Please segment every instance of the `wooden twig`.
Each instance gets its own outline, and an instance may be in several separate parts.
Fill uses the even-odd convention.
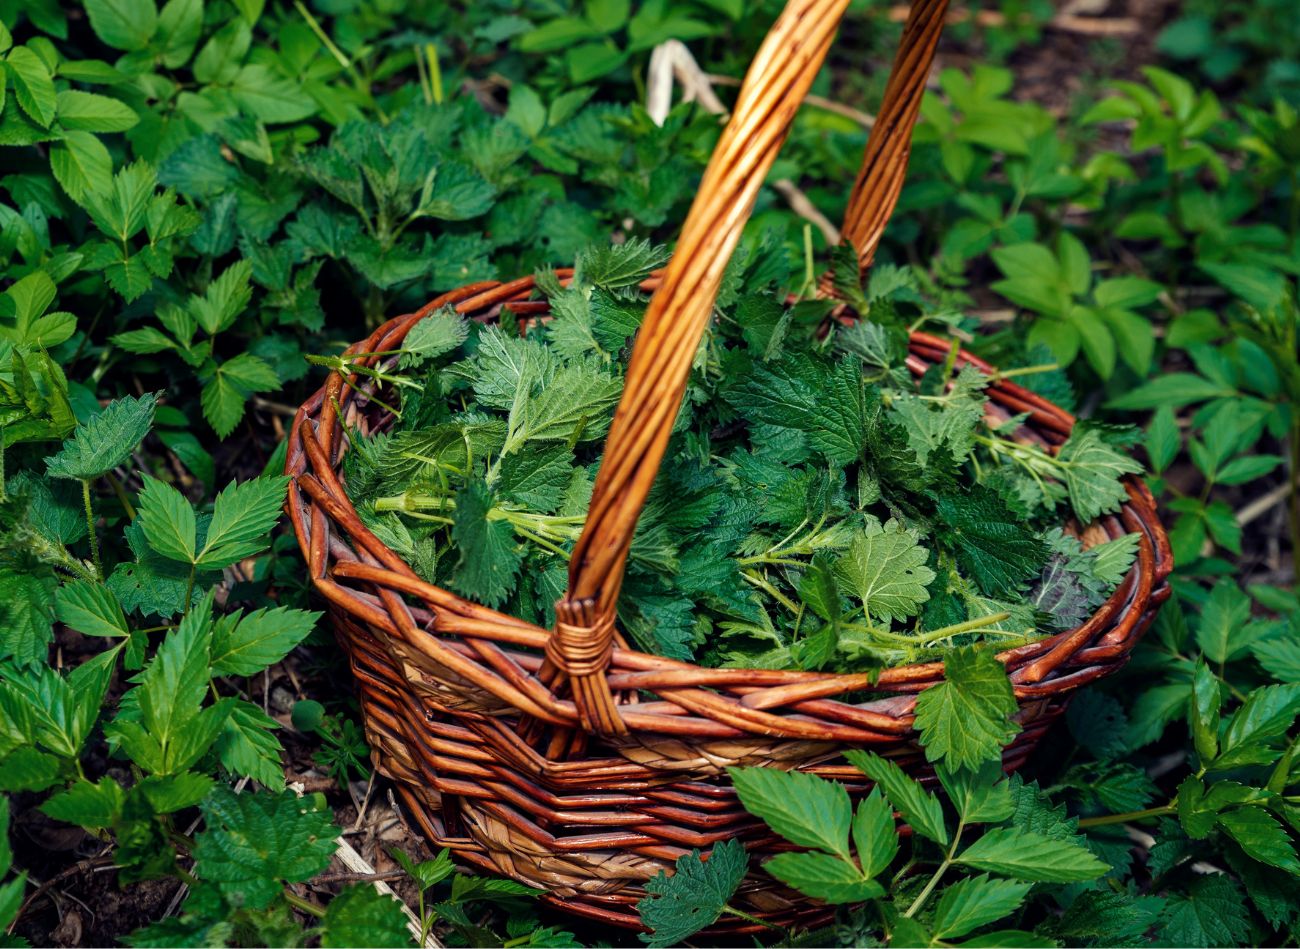
[[[710,114],[726,116],[727,110],[713,89],[713,83],[722,81],[739,85],[739,81],[709,75],[703,72],[687,47],[679,40],[669,40],[658,45],[652,52],[647,74],[646,109],[652,120],[661,125],[671,108],[674,82],[681,87],[683,102],[697,101]],[[772,187],[785,198],[792,211],[815,226],[829,245],[838,245],[841,237],[839,230],[791,179],[780,179],[772,183]],[[845,107],[835,107],[832,111],[853,113],[852,117],[869,127],[873,117]],[[809,95],[804,101],[812,102],[815,97]]]

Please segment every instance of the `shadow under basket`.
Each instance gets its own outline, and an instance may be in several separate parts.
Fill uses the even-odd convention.
[[[848,748],[868,748],[892,758],[914,775],[926,771],[912,722],[916,693],[943,680],[941,662],[886,669],[873,686],[865,675],[703,668],[615,646],[606,677],[628,729],[621,735],[589,736],[572,699],[538,678],[550,631],[474,604],[424,582],[362,525],[338,477],[348,431],[370,433],[392,422],[386,408],[336,375],[300,410],[291,435],[286,472],[295,477],[288,510],[335,633],[351,660],[375,765],[390,779],[432,845],[450,847],[461,861],[544,890],[547,902],[603,922],[635,927],[643,883],[687,852],[738,836],[748,846],[754,868],[768,855],[790,848],[742,809],[724,769],[735,764],[795,768],[845,782],[856,797],[870,785],[841,755]],[[1015,690],[1021,731],[1004,753],[1008,771],[1020,766],[1077,689],[1121,667],[1168,593],[1171,554],[1149,491],[1130,477],[1124,508],[1078,531],[1086,546],[1137,532],[1139,549],[1131,572],[1102,607],[1078,628],[1001,653]],[[391,353],[421,316],[451,302],[468,318],[492,319],[505,307],[529,317],[544,315],[546,304],[531,300],[533,279],[477,285],[444,296],[415,314],[391,320],[353,350]],[[1013,383],[996,379],[988,388],[989,423],[1029,413],[1019,437],[1050,448],[1064,442],[1075,420],[1066,411]],[[777,925],[816,924],[830,912],[757,871],[732,903]],[[917,376],[949,356],[950,343],[921,333],[912,335],[908,368]],[[991,367],[962,350],[953,369],[971,364],[991,374]],[[872,699],[850,705],[834,697],[866,691]],[[732,931],[759,931],[738,919]]]

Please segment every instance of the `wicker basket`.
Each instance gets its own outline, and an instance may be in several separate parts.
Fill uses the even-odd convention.
[[[736,764],[802,769],[846,782],[856,795],[866,782],[841,756],[847,747],[876,749],[916,772],[924,768],[912,721],[916,693],[943,680],[941,662],[890,669],[878,676],[703,668],[631,650],[614,627],[615,607],[633,529],[666,447],[698,341],[706,328],[723,270],[799,103],[823,60],[847,0],[791,0],[754,61],[704,177],[669,267],[644,285],[654,293],[636,342],[582,535],[571,557],[568,596],[557,604],[557,626],[550,631],[473,603],[423,581],[361,522],[338,476],[349,433],[380,430],[392,420],[364,378],[334,375],[299,411],[290,435],[286,472],[295,478],[287,506],[315,586],[353,666],[376,767],[391,778],[431,842],[452,848],[463,862],[537,886],[557,906],[610,923],[636,927],[641,884],[690,850],[739,836],[757,859],[786,847],[740,807],[725,770]],[[1168,594],[1169,548],[1148,490],[1132,478],[1123,510],[1081,530],[1088,544],[1137,531],[1139,552],[1129,576],[1095,615],[1076,629],[1002,653],[1019,702],[1021,731],[1004,755],[1008,770],[1021,764],[1076,689],[1120,667]],[[913,126],[947,0],[917,0],[849,204],[845,232],[867,268],[901,186]],[[449,303],[470,318],[493,319],[504,308],[530,316],[546,310],[528,277],[508,283],[480,283],[446,294],[415,313],[390,320],[349,353],[392,352],[420,318]],[[991,422],[1029,412],[1023,436],[1050,448],[1065,441],[1074,417],[1020,386],[996,379],[988,389]],[[739,908],[778,925],[815,922],[828,911],[755,871],[733,901]],[[914,333],[908,365],[918,375],[950,354],[949,342]],[[992,368],[962,351],[955,364]],[[836,700],[869,689],[870,702]]]

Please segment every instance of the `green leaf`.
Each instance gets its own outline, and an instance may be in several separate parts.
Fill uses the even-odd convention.
[[[1182,442],[1174,411],[1169,405],[1161,405],[1153,417],[1147,431],[1146,447],[1152,470],[1157,474],[1162,473],[1176,458]]]
[[[57,97],[51,73],[43,60],[27,46],[21,46],[12,50],[4,63],[18,104],[31,119],[43,127],[48,128],[54,119],[57,109]]]
[[[193,508],[181,493],[174,488],[149,476],[144,476],[144,485],[138,498],[138,523],[151,549],[164,557],[188,564],[196,563],[197,523]]]
[[[320,614],[284,607],[273,609],[261,609],[242,617],[238,612],[224,616],[214,625],[212,641],[212,672],[217,675],[253,675],[280,661],[311,632]]]
[[[233,705],[214,746],[221,766],[231,773],[249,777],[273,791],[284,787],[285,781],[281,755],[283,750],[274,733],[280,726],[276,720],[266,715],[259,706],[239,699]]]
[[[1118,452],[1104,441],[1098,429],[1081,423],[1077,425],[1057,455],[1074,510],[1081,522],[1087,525],[1101,514],[1115,512],[1127,498],[1127,493],[1120,479],[1123,475],[1142,472],[1141,465],[1131,458]]]
[[[816,847],[844,858],[849,859],[848,841],[852,815],[850,799],[844,786],[803,772],[761,767],[728,768],[741,803],[747,811],[764,820],[772,831],[794,844],[805,847]]]
[[[872,779],[884,792],[888,799],[914,831],[944,846],[948,844],[949,838],[940,802],[934,794],[925,790],[916,780],[905,774],[897,764],[874,754],[854,749],[846,752],[845,756],[851,764]]]
[[[958,855],[955,862],[978,870],[1001,874],[1025,881],[1066,883],[1090,880],[1100,876],[1109,868],[1084,847],[1048,837],[1017,827],[1006,827],[989,831]]]
[[[859,802],[852,825],[852,837],[864,877],[876,877],[886,869],[897,855],[899,848],[899,841],[893,811],[878,785]]]
[[[127,52],[140,50],[147,46],[158,26],[158,14],[153,0],[86,0],[85,7],[90,19],[91,26],[97,36],[110,47]]]
[[[163,65],[169,69],[177,69],[185,64],[193,53],[202,33],[203,21],[203,0],[168,0],[160,12],[154,46],[161,49]]]
[[[57,94],[57,115],[60,126],[67,131],[77,130],[92,132],[122,132],[135,126],[140,121],[136,112],[120,100],[102,95],[73,90],[64,90]]]
[[[1268,313],[1281,304],[1287,292],[1287,281],[1285,273],[1264,267],[1244,264],[1198,262],[1198,266],[1230,292],[1261,312]]]
[[[960,568],[974,580],[985,596],[998,597],[1019,593],[1027,581],[1039,575],[1048,558],[1048,549],[1041,539],[991,490],[977,483],[967,493],[940,496],[937,503],[938,535],[946,545],[954,549]]]
[[[369,883],[357,883],[346,887],[331,900],[320,923],[320,945],[326,949],[346,949],[357,946],[398,949],[414,945],[407,924],[407,919],[398,900],[390,894],[382,893]]]
[[[1278,755],[1273,746],[1288,732],[1300,711],[1300,682],[1260,687],[1250,693],[1243,705],[1233,713],[1221,738],[1220,753],[1209,765],[1211,770],[1222,771],[1247,765],[1271,763]]]
[[[130,631],[121,607],[113,593],[102,584],[83,580],[76,580],[63,585],[58,592],[56,614],[60,622],[85,635],[115,638],[129,636]]]
[[[835,576],[844,587],[846,592],[858,599],[868,617],[886,622],[915,615],[930,595],[926,588],[936,576],[926,564],[930,553],[919,544],[917,535],[892,520],[883,525],[873,524],[854,536],[853,541],[834,567]]]
[[[51,145],[49,154],[51,170],[55,178],[71,199],[79,203],[84,201],[87,195],[104,191],[112,186],[112,159],[107,149],[98,137],[87,131],[69,131],[64,133],[61,140]]]
[[[417,863],[407,854],[399,848],[390,848],[389,853],[415,881],[421,891],[427,890],[455,872],[455,866],[451,858],[451,852],[447,847],[440,850],[435,858]]]
[[[781,881],[811,897],[833,904],[861,902],[883,896],[884,888],[874,880],[866,879],[854,864],[841,858],[818,852],[782,853],[765,862],[762,868]]]
[[[44,664],[48,655],[48,648],[52,638],[52,600],[56,583],[51,575],[33,570],[16,570],[0,565],[0,656],[12,656],[21,665]]]
[[[998,823],[1012,816],[1015,810],[1015,804],[999,758],[985,762],[978,770],[964,769],[953,769],[945,764],[937,765],[936,772],[950,800],[966,824]]]
[[[961,937],[978,928],[1010,915],[1021,905],[1032,884],[990,878],[987,874],[961,880],[943,890],[935,910],[933,932],[936,939],[948,941]]]
[[[207,530],[204,545],[195,561],[204,569],[218,569],[237,562],[266,548],[270,544],[272,531],[278,521],[286,495],[289,479],[283,476],[252,479],[228,485],[215,499],[212,518]]]
[[[252,262],[245,259],[232,264],[210,283],[202,296],[191,297],[188,310],[198,325],[210,335],[214,335],[230,327],[247,306],[251,298],[252,290],[249,282],[252,272]]]
[[[1241,590],[1233,579],[1224,578],[1215,584],[1203,608],[1196,630],[1196,641],[1207,659],[1214,663],[1223,664],[1234,651],[1231,641],[1239,635],[1251,617],[1251,602],[1249,596]]]
[[[1203,762],[1212,760],[1218,753],[1219,714],[1221,699],[1221,683],[1202,658],[1198,659],[1193,670],[1191,694],[1188,701],[1188,718],[1191,728],[1195,749]]]
[[[254,910],[264,909],[281,893],[283,882],[303,882],[328,868],[340,831],[333,821],[333,814],[320,794],[301,798],[290,789],[276,793],[267,791],[238,793],[219,785],[202,805],[206,828],[195,837],[194,854],[203,879],[214,882],[230,904]]]
[[[1187,372],[1175,372],[1161,375],[1108,402],[1107,408],[1132,410],[1155,409],[1165,405],[1173,410],[1192,403],[1216,398],[1229,397],[1236,393],[1232,387]]]
[[[82,778],[66,790],[49,798],[40,808],[43,813],[56,820],[90,829],[111,828],[120,818],[127,794],[115,778],[105,777],[95,784]]]
[[[1236,883],[1225,874],[1195,878],[1184,892],[1171,891],[1167,896],[1167,903],[1161,915],[1160,940],[1166,945],[1196,947],[1243,945],[1247,943],[1250,924],[1242,893]]]
[[[33,747],[23,747],[17,749],[0,761],[0,792],[44,791],[60,782],[63,772],[62,763],[58,757],[40,751]]]
[[[244,111],[256,118],[271,124],[301,121],[317,111],[316,101],[309,95],[304,95],[298,86],[263,63],[252,63],[241,67],[230,83],[229,88],[235,100]]]
[[[703,928],[715,922],[744,877],[748,866],[748,857],[742,842],[732,838],[715,846],[707,862],[702,861],[698,850],[677,859],[674,873],[670,878],[662,871],[644,884],[648,896],[638,902],[637,908],[643,922],[653,932],[652,936],[641,935],[642,941],[655,948],[678,945]]]
[[[79,424],[60,452],[46,460],[47,471],[54,477],[83,480],[96,478],[125,462],[151,428],[157,403],[157,396],[150,393],[138,398],[128,397],[116,400],[84,423]]]
[[[247,403],[254,392],[272,391],[280,387],[280,380],[274,369],[262,359],[248,353],[242,353],[216,367],[201,393],[201,403],[204,415],[218,436],[224,438],[230,435],[244,415]]]
[[[1218,825],[1236,841],[1245,853],[1254,859],[1296,875],[1300,875],[1300,860],[1288,833],[1274,817],[1259,806],[1246,806],[1218,814]]]
[[[399,366],[405,369],[425,363],[456,349],[464,342],[468,334],[468,326],[451,305],[440,309],[423,318],[411,328],[402,344],[402,354],[399,360]]]
[[[491,608],[503,603],[515,586],[522,558],[508,521],[492,519],[493,496],[484,482],[475,479],[457,494],[452,535],[460,556],[453,575],[454,583],[458,591]]]
[[[944,656],[945,677],[943,682],[922,692],[916,701],[916,722],[929,761],[942,759],[950,766],[976,768],[983,762],[1000,758],[1002,749],[1021,729],[1008,719],[1017,712],[1018,706],[1004,667],[991,651],[968,645],[951,651]]]
[[[215,780],[210,776],[193,772],[182,772],[177,774],[162,776],[152,775],[140,780],[133,790],[147,799],[155,814],[170,814],[199,804],[216,784]]]

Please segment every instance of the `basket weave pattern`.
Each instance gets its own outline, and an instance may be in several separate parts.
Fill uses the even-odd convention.
[[[634,927],[641,884],[691,850],[739,836],[757,858],[787,847],[741,808],[724,771],[732,764],[798,768],[846,782],[855,795],[866,790],[864,777],[842,760],[846,747],[877,749],[917,774],[925,771],[914,728],[915,694],[943,680],[941,662],[886,669],[873,683],[867,675],[705,668],[631,650],[616,628],[615,608],[632,531],[664,452],[697,344],[707,325],[723,270],[799,102],[824,58],[847,0],[792,0],[755,59],[668,267],[643,285],[655,292],[638,335],[582,535],[571,557],[569,595],[558,604],[555,630],[540,628],[427,583],[362,524],[339,476],[349,437],[380,431],[393,420],[366,378],[334,373],[298,413],[290,434],[286,470],[294,479],[287,506],[313,582],[352,665],[376,766],[391,778],[427,836],[468,863],[546,890],[546,899],[575,912]],[[1130,478],[1123,509],[1079,530],[1086,545],[1136,531],[1139,551],[1129,576],[1087,622],[1070,631],[999,654],[1013,682],[1022,730],[1004,755],[1007,769],[1019,766],[1076,689],[1119,668],[1167,595],[1170,549],[1146,486]],[[845,223],[865,270],[900,190],[911,131],[947,0],[915,3]],[[384,325],[348,351],[371,366],[393,351],[422,317],[450,303],[469,319],[492,320],[504,309],[533,318],[546,313],[530,278],[463,287]],[[990,423],[1029,413],[1019,436],[1051,449],[1066,439],[1075,419],[1061,408],[996,376],[987,391]],[[759,873],[744,884],[733,905],[778,925],[814,921],[826,911]],[[916,375],[949,357],[950,343],[918,332],[911,340],[908,368]],[[962,351],[955,362],[993,373],[990,366]]]

